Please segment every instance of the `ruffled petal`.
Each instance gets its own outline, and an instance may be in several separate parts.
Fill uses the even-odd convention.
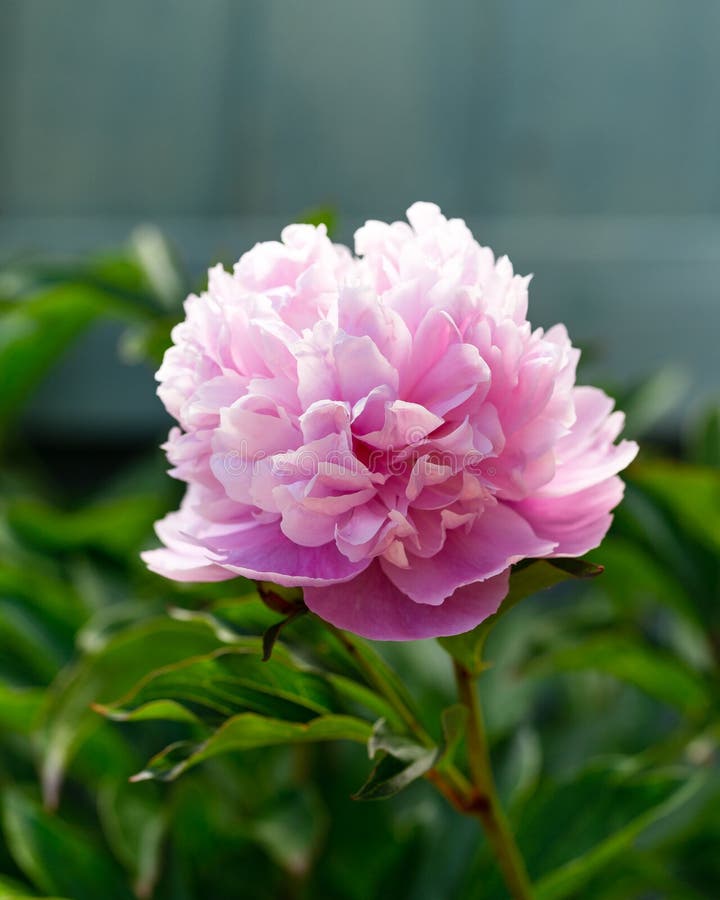
[[[494,576],[522,558],[547,556],[555,550],[556,542],[538,537],[524,518],[506,506],[499,504],[486,508],[469,531],[459,528],[448,533],[442,551],[432,558],[412,557],[409,568],[400,568],[384,560],[380,563],[384,572],[397,588],[417,603],[439,605],[459,588]]]
[[[459,634],[470,630],[496,611],[508,591],[509,569],[490,579],[468,585],[457,590],[440,605],[433,606],[415,603],[397,588],[386,576],[378,563],[374,562],[358,576],[347,583],[335,586],[305,588],[304,593],[306,605],[318,615],[336,626],[373,640],[402,641]]]

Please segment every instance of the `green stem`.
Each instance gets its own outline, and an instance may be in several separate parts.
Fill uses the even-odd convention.
[[[523,861],[500,803],[492,774],[486,737],[474,679],[470,672],[458,663],[454,663],[460,699],[468,710],[467,735],[472,783],[451,763],[445,762],[425,775],[458,811],[478,818],[482,823],[514,900],[532,900],[532,889]],[[384,666],[373,664],[352,636],[338,628],[328,624],[330,630],[353,659],[368,683],[382,695],[411,733],[425,746],[433,746],[433,740],[401,694],[383,671]]]
[[[420,743],[428,747],[434,746],[434,741],[400,693],[394,686],[391,678],[386,677],[382,670],[382,666],[378,667],[365,655],[353,636],[326,622],[325,624],[347,651],[363,674],[368,684],[375,688],[388,703],[411,734],[415,736]],[[467,797],[472,793],[472,787],[463,773],[451,763],[443,761],[441,769],[433,769],[425,775],[451,803],[457,809],[464,812],[467,805]]]
[[[526,868],[508,821],[500,802],[492,772],[488,745],[475,678],[467,668],[455,660],[454,668],[459,698],[468,711],[466,731],[469,764],[474,792],[472,800],[465,808],[466,812],[477,817],[481,822],[501,869],[511,896],[516,900],[531,900],[533,892]]]
[[[327,625],[331,631],[345,648],[365,677],[368,683],[373,687],[387,700],[409,731],[425,746],[433,746],[433,740],[419,721],[401,695],[395,688],[391,681],[369,660],[357,645],[353,637],[335,626]]]

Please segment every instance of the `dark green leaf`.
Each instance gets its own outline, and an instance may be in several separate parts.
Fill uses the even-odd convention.
[[[3,389],[0,395],[0,424],[5,423],[15,414],[51,366],[92,322],[102,315],[136,318],[146,314],[138,307],[97,287],[84,282],[57,284],[35,295],[11,304],[0,312],[0,370],[3,374]]]
[[[424,748],[424,752],[419,757],[408,762],[399,759],[389,754],[383,754],[374,768],[365,784],[353,795],[353,799],[360,801],[380,800],[392,797],[426,774],[435,764],[437,757],[437,749]]]
[[[375,800],[386,799],[393,796],[427,773],[437,762],[439,751],[437,747],[429,747],[419,744],[408,738],[391,732],[383,720],[379,720],[374,727],[368,742],[368,751],[371,758],[379,757],[377,762],[366,782],[352,797],[356,800]]]
[[[673,791],[633,818],[622,827],[588,850],[546,875],[535,884],[536,900],[563,900],[580,896],[579,892],[597,873],[611,867],[614,861],[627,853],[645,833],[691,801],[703,787],[707,779],[703,773],[677,785]]]
[[[132,894],[125,882],[122,872],[97,845],[90,834],[78,831],[54,816],[46,812],[19,790],[12,788],[3,793],[3,826],[10,850],[17,865],[38,889],[49,894],[63,895],[78,900],[131,900]]]
[[[326,679],[317,674],[299,670],[286,653],[277,652],[271,660],[262,662],[259,639],[246,638],[244,647],[223,648],[207,656],[191,658],[152,672],[135,687],[128,696],[106,708],[103,712],[120,720],[142,707],[147,718],[147,704],[172,701],[213,724],[242,711],[251,711],[300,722],[320,713],[337,711],[338,703],[335,693]]]
[[[206,629],[189,623],[183,624],[164,618],[151,620],[122,632],[97,652],[84,658],[69,672],[64,672],[48,702],[44,725],[46,741],[42,770],[42,778],[46,802],[52,806],[57,803],[64,771],[80,745],[103,724],[103,719],[90,708],[92,704],[106,702],[127,690],[143,676],[154,669],[218,647],[217,639]]]
[[[308,611],[303,607],[298,607],[285,618],[275,623],[264,632],[262,641],[263,649],[262,660],[266,662],[270,660],[275,644],[283,628],[296,619],[301,615],[305,614]]]
[[[306,877],[314,860],[320,851],[327,828],[327,815],[316,793],[310,785],[301,789],[284,792],[264,808],[258,817],[248,823],[246,830],[247,835],[260,845],[280,867],[292,877],[297,878]]]
[[[37,893],[30,893],[30,888],[14,880],[0,876],[0,900],[64,900],[64,898],[53,898],[45,896],[41,898]]]
[[[105,836],[115,856],[125,866],[132,878],[137,897],[151,897],[162,867],[162,851],[168,827],[169,809],[162,805],[162,798],[155,785],[132,785],[125,781],[106,780],[101,786],[98,795],[98,811]]]
[[[720,406],[714,406],[698,421],[692,431],[690,443],[690,455],[693,462],[701,466],[720,467]]]
[[[611,634],[601,634],[573,645],[554,649],[531,661],[526,668],[526,674],[547,676],[562,671],[573,671],[588,669],[602,672],[632,684],[659,700],[677,708],[689,715],[700,715],[708,709],[712,702],[712,692],[704,678],[669,654],[632,640]]]

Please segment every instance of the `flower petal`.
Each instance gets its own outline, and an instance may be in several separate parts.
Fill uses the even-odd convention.
[[[347,583],[335,586],[306,588],[304,592],[306,605],[318,615],[336,626],[374,640],[402,641],[458,634],[470,630],[496,611],[508,591],[509,569],[492,578],[463,587],[457,590],[440,605],[434,606],[416,603],[400,591],[385,575],[378,563],[374,562],[358,576]]]
[[[524,557],[540,557],[552,553],[556,546],[554,541],[538,537],[524,518],[505,505],[497,504],[487,507],[476,520],[470,531],[460,528],[447,532],[442,552],[433,557],[412,557],[410,568],[399,568],[384,560],[380,563],[384,572],[396,586],[413,600],[422,604],[439,605],[459,588],[494,576]]]

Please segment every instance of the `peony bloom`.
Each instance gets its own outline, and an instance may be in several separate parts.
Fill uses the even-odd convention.
[[[143,554],[150,569],[179,581],[213,581],[240,576],[303,588],[307,607],[333,624],[371,638],[398,640],[456,634],[470,629],[495,611],[507,592],[510,565],[526,557],[578,556],[601,543],[624,489],[617,475],[637,454],[634,442],[615,443],[624,419],[600,389],[574,386],[578,356],[563,326],[533,330],[526,318],[528,279],[515,275],[509,261],[478,245],[462,219],[447,220],[435,205],[417,202],[408,212],[409,224],[368,221],[355,235],[356,256],[329,241],[323,226],[293,225],[283,230],[282,243],[260,243],[242,257],[231,275],[219,266],[210,270],[208,292],[187,298],[185,321],[178,325],[158,375],[160,398],[181,427],[173,429],[165,446],[175,476],[189,485],[181,508],[156,525],[163,547]]]

